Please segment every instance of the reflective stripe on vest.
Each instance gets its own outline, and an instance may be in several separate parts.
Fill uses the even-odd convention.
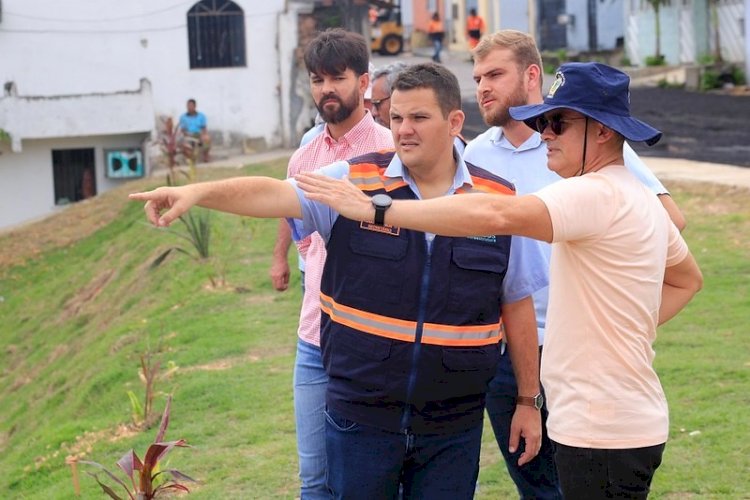
[[[366,164],[350,165],[349,180],[364,192],[384,189],[388,192],[408,185],[403,179],[397,177],[393,178],[384,176],[385,167],[377,167],[377,169],[373,169],[373,164]]]
[[[393,318],[372,313],[353,308],[336,302],[331,297],[321,293],[321,309],[329,316],[332,321],[365,333],[407,342],[415,342],[417,322]],[[428,323],[424,323],[421,343],[444,346],[482,346],[498,343],[502,336],[499,322],[487,325],[458,326]]]

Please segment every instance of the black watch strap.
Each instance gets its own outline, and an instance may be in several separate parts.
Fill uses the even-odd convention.
[[[386,212],[387,207],[377,206],[375,206],[375,212],[374,223],[381,226],[384,225],[385,212]]]

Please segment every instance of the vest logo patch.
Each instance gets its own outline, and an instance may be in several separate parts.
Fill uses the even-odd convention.
[[[486,236],[470,236],[466,238],[469,239],[483,242],[488,243],[492,243],[492,244],[496,243],[497,239],[495,235],[490,235]]]
[[[388,225],[377,225],[370,222],[360,221],[360,229],[361,229],[387,234],[394,236],[399,236],[400,232],[400,227],[396,227]]]

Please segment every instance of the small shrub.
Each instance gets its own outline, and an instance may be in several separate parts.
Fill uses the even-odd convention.
[[[655,56],[656,55],[652,56],[648,56],[645,58],[645,62],[646,66],[662,66],[667,64],[663,55]]]
[[[701,81],[700,86],[701,90],[710,90],[720,87],[719,72],[714,69],[705,67],[701,75]]]
[[[733,81],[737,85],[744,85],[747,83],[746,76],[744,72],[740,66],[733,65],[731,69],[731,73]]]
[[[124,498],[117,494],[114,488],[100,480],[99,475],[103,473],[112,481],[124,489],[131,500],[148,500],[179,491],[189,493],[189,489],[181,482],[196,482],[193,478],[173,469],[160,470],[160,460],[175,447],[189,447],[184,439],[168,442],[163,442],[169,422],[171,399],[169,395],[158,432],[154,441],[147,450],[144,461],[141,461],[137,454],[131,449],[117,461],[117,465],[127,476],[130,480],[130,486],[102,465],[92,461],[79,461],[78,463],[89,465],[99,468],[100,472],[92,473],[87,471],[97,482],[105,493],[111,498],[118,500]]]
[[[166,158],[170,173],[177,164],[177,158],[180,154],[189,159],[193,158],[194,142],[185,136],[179,126],[176,126],[172,117],[160,117],[157,142],[163,154]]]
[[[625,55],[621,58],[620,63],[620,65],[626,67],[632,66],[632,63],[629,57]]]
[[[710,54],[700,54],[697,59],[697,63],[701,65],[712,65],[716,62],[714,57]]]

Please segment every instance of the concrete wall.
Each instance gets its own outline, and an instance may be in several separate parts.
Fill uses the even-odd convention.
[[[596,1],[596,17],[597,37],[595,50],[611,50],[616,47],[617,39],[624,36],[624,21],[622,0],[607,0],[603,1]],[[574,23],[568,24],[566,34],[569,51],[589,51],[588,0],[568,0],[566,4],[567,14],[573,14]]]
[[[690,0],[686,3],[677,2],[661,7],[660,11],[661,25],[661,51],[668,64],[696,63],[706,56],[712,56],[715,51],[716,32],[712,23],[708,0]],[[717,11],[722,56],[725,61],[739,63],[746,62],[748,58],[747,40],[748,36],[747,29],[742,26],[750,12],[748,0],[743,5],[742,0],[723,0],[719,5]],[[644,2],[637,0],[625,0],[625,16],[628,26],[626,44],[628,55],[635,64],[644,64],[646,57],[655,55],[655,18],[653,9]]]
[[[101,193],[118,186],[128,179],[111,179],[106,176],[104,149],[141,148],[148,137],[145,133],[119,135],[57,139],[44,139],[23,141],[23,151],[19,153],[11,153],[8,148],[4,148],[0,157],[0,202],[0,228],[5,228],[43,217],[61,208],[55,205],[53,168],[52,163],[52,150],[83,148],[94,148],[97,193]]]
[[[3,0],[3,19],[0,25],[0,49],[2,56],[0,67],[0,83],[15,81],[19,95],[40,96],[115,92],[138,87],[140,79],[146,77],[151,83],[156,113],[177,116],[185,111],[185,101],[191,97],[198,101],[198,109],[207,114],[209,130],[220,131],[217,143],[244,138],[259,138],[270,146],[280,145],[283,139],[280,100],[280,70],[278,17],[285,9],[285,0],[235,0],[245,13],[246,67],[190,70],[186,12],[193,6],[188,2],[177,6],[173,0],[98,0],[94,2],[83,0],[60,1],[56,0]],[[118,110],[107,110],[116,117]]]

